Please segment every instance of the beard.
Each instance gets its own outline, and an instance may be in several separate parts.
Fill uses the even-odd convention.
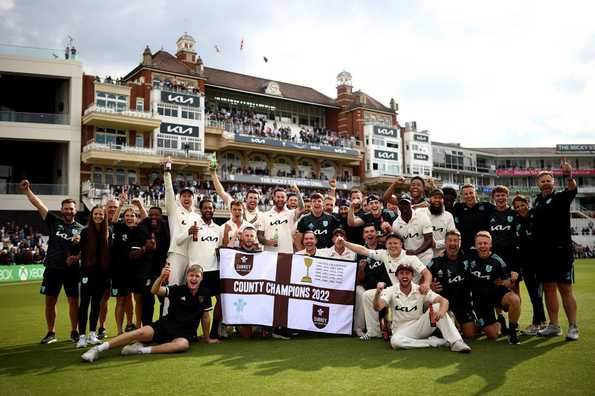
[[[433,215],[441,215],[444,211],[444,206],[442,205],[438,206],[430,205],[429,208],[430,213]]]

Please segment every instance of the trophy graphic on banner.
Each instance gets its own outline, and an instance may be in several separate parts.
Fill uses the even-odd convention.
[[[309,257],[304,257],[304,264],[306,268],[306,275],[303,276],[301,280],[301,282],[308,283],[312,283],[312,279],[309,275],[309,270],[313,263],[313,259]]]

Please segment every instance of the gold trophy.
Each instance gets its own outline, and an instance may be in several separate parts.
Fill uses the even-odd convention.
[[[301,282],[306,283],[312,283],[312,279],[309,275],[309,269],[312,265],[313,263],[313,259],[309,257],[305,257],[304,259],[304,263],[307,272],[305,276],[302,277]]]

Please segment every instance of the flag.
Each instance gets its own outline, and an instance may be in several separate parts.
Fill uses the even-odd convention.
[[[263,59],[265,63],[268,63],[268,58],[265,56],[263,56]]]
[[[240,50],[243,50],[244,46],[244,40],[242,37],[240,45]]]
[[[223,53],[222,52],[221,48],[217,45],[214,46],[214,47],[217,53],[219,54]]]

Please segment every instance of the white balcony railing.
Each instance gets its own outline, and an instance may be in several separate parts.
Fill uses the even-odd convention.
[[[183,158],[197,160],[201,160],[209,158],[203,153],[189,150],[189,151],[184,150],[155,147],[149,148],[115,144],[110,144],[98,143],[91,139],[88,144],[83,147],[83,153],[92,151],[115,152],[158,157],[163,157],[170,156],[176,158]]]
[[[97,112],[102,113],[120,115],[130,117],[149,119],[153,119],[156,118],[155,114],[151,112],[144,112],[133,110],[128,110],[118,111],[112,108],[104,107],[94,105],[90,105],[84,112],[85,116],[93,112]]]

